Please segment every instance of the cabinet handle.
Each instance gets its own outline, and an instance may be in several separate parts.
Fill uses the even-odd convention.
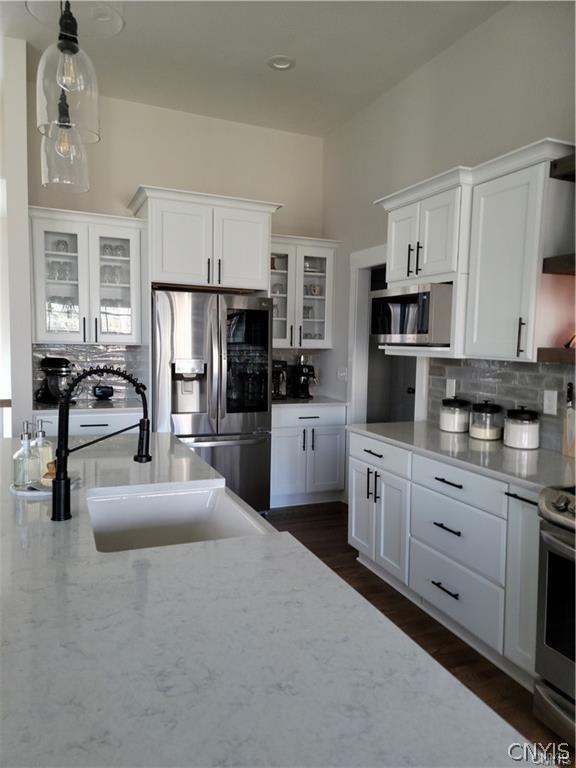
[[[438,581],[431,580],[431,583],[439,589],[450,596],[451,597],[456,600],[459,600],[459,593],[456,593],[452,592],[446,588],[442,585],[442,582]]]
[[[303,437],[302,450],[305,451],[306,451],[306,429],[304,429],[303,432]]]
[[[516,355],[518,358],[525,350],[521,348],[521,343],[522,327],[526,325],[521,316],[518,320],[517,340],[517,344]]]
[[[294,346],[293,345],[293,329],[294,331],[293,325],[290,325],[290,347]]]
[[[407,266],[407,277],[408,277],[412,274],[412,270],[410,268],[410,263],[411,253],[412,253],[414,249],[412,245],[408,243]]]
[[[423,245],[418,241],[417,240],[416,253],[416,261],[415,272],[417,276],[421,270],[419,266],[419,258],[420,250],[424,249],[423,248]]]
[[[221,284],[221,260],[219,257],[218,262],[218,284]]]
[[[98,320],[99,319],[95,318],[95,343],[98,343]]]
[[[299,329],[299,347],[302,347],[302,327],[300,324]]]
[[[315,449],[315,430],[313,427],[311,431],[312,433],[312,435],[311,448],[313,452]]]
[[[382,498],[378,495],[377,491],[378,485],[378,480],[380,476],[378,472],[374,472],[374,503],[375,503]]]
[[[312,416],[298,417],[299,420],[306,420],[315,419],[319,419],[320,417],[316,415],[317,416]]]
[[[538,502],[536,502],[521,496],[515,493],[508,492],[504,492],[506,496],[534,506],[539,507]]]
[[[83,327],[83,341],[86,342],[86,319],[85,315],[82,319]]]
[[[363,449],[363,451],[373,456],[381,459],[383,458],[383,454],[379,454],[369,449]]]
[[[440,477],[433,478],[437,481],[459,489],[463,489],[463,485],[455,483]]]
[[[80,424],[79,426],[82,428],[95,428],[108,427],[111,425],[107,423],[93,423],[91,424]]]
[[[210,283],[211,264],[211,260],[209,257],[207,260],[207,282]]]
[[[367,485],[366,498],[368,499],[372,496],[370,489],[370,477],[373,471],[369,469],[371,468],[367,468]]]
[[[441,529],[454,535],[459,537],[462,535],[461,532],[450,528],[444,524],[445,523],[433,521],[433,525]]]

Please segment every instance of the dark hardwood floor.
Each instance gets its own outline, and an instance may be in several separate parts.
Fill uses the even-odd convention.
[[[529,692],[430,616],[356,561],[357,552],[347,544],[347,505],[339,503],[330,503],[272,510],[267,519],[277,530],[289,532],[424,649],[461,682],[522,734],[528,742],[546,744],[559,739],[532,715],[532,697]]]

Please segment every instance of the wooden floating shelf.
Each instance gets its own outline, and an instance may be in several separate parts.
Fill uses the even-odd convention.
[[[543,267],[542,272],[545,274],[576,275],[575,264],[575,253],[554,256],[543,259]]]
[[[576,348],[555,347],[547,348],[539,348],[538,351],[537,358],[538,362],[572,364],[572,365],[576,364]]]

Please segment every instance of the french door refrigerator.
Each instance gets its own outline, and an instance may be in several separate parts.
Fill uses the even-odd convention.
[[[272,300],[254,295],[167,289],[153,290],[153,363],[152,422],[154,431],[172,432],[226,478],[227,485],[257,511],[269,510],[270,494]]]

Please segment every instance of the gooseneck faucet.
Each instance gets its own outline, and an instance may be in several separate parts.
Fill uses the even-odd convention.
[[[151,462],[152,457],[149,453],[150,433],[150,423],[146,395],[146,386],[137,379],[121,369],[110,366],[100,366],[87,369],[80,372],[68,385],[64,390],[59,401],[58,424],[58,438],[56,454],[56,476],[53,482],[52,515],[51,521],[64,521],[71,518],[70,505],[70,479],[68,475],[68,456],[74,452],[132,429],[139,426],[138,446],[134,461],[141,463]],[[69,409],[73,393],[79,384],[85,379],[93,376],[103,377],[108,376],[119,377],[129,382],[141,398],[143,411],[142,417],[137,424],[132,425],[82,444],[70,449],[68,445],[69,433]]]

